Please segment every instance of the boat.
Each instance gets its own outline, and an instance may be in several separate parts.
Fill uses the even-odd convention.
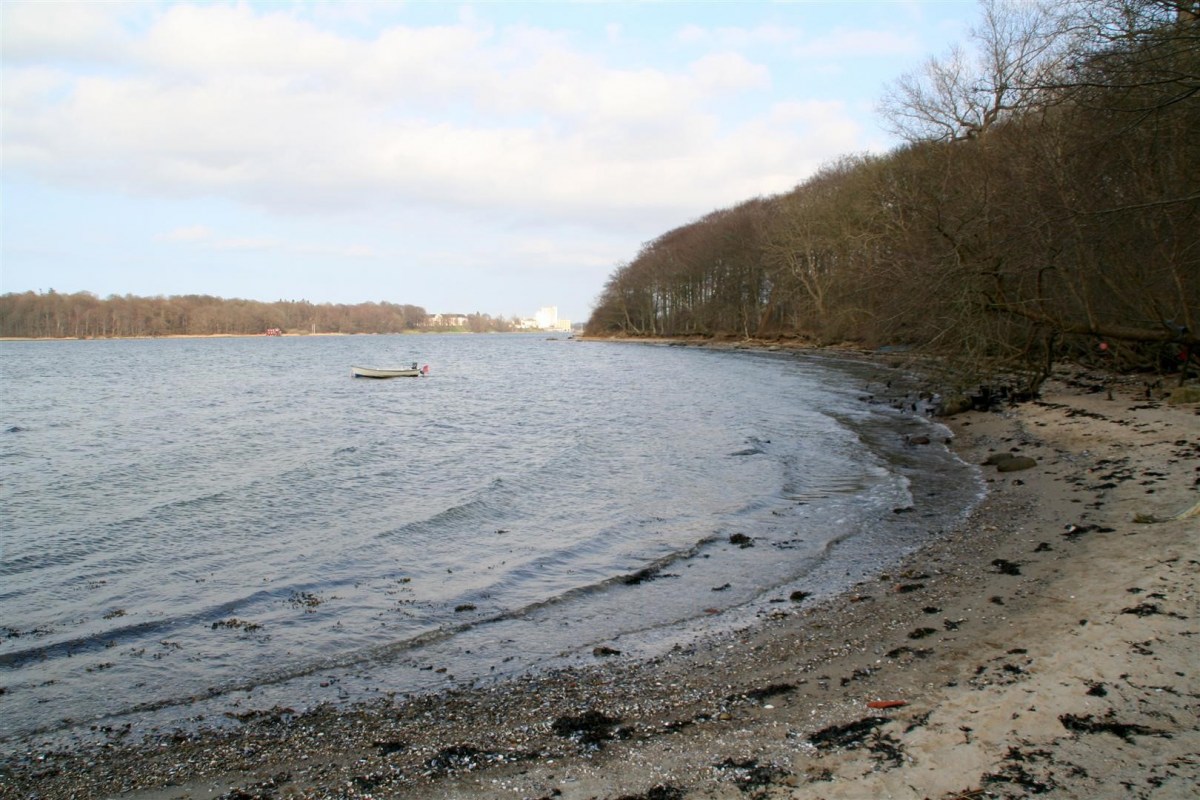
[[[389,367],[383,368],[377,367],[351,366],[351,375],[355,378],[374,378],[378,379],[402,377],[421,377],[428,374],[429,370],[428,364],[419,368],[414,362],[410,368]]]

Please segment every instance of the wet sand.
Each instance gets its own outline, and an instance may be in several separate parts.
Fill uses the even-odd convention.
[[[755,627],[705,640],[646,662],[598,652],[594,667],[545,673],[487,687],[339,710],[247,707],[235,731],[168,734],[133,744],[116,729],[103,746],[71,748],[7,747],[0,768],[1,798],[553,798],[614,800],[692,798],[968,798],[1067,797],[1193,798],[1200,783],[1200,517],[1141,523],[1138,514],[1167,519],[1200,500],[1200,408],[1147,399],[1140,382],[1102,387],[1099,376],[1048,382],[1040,401],[993,412],[968,412],[949,420],[961,458],[977,465],[998,452],[1029,456],[1037,465],[1011,473],[981,466],[990,494],[959,529],[880,577],[820,605],[801,598],[764,598]]]

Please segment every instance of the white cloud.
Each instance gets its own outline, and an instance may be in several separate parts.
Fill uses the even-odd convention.
[[[769,70],[761,65],[753,63],[740,54],[729,52],[721,52],[705,56],[690,64],[690,70],[700,85],[707,89],[718,91],[730,91],[756,89],[768,87],[771,82]]]
[[[869,57],[915,56],[923,52],[922,45],[916,36],[888,30],[854,29],[841,29],[819,38],[797,44],[794,50],[795,55],[804,58],[834,58],[839,59]]]
[[[311,256],[329,256],[337,258],[370,259],[377,257],[378,253],[373,247],[361,244],[350,245],[287,241],[272,236],[258,235],[240,235],[236,236],[220,235],[207,225],[197,224],[175,228],[153,238],[157,240],[181,245],[198,247],[208,251],[232,252],[241,251],[272,251],[285,254]]]
[[[233,237],[213,241],[211,245],[214,250],[235,251],[264,251],[281,249],[281,245],[277,240],[267,237]]]
[[[45,2],[41,0],[7,0],[0,8],[0,40],[5,61],[16,63],[34,63],[48,59],[69,59],[77,63],[106,62],[114,59],[128,43],[121,21],[138,8],[133,2]]]
[[[216,195],[281,212],[431,204],[466,210],[500,206],[515,219],[573,219],[582,222],[613,215],[673,216],[784,188],[802,177],[796,170],[848,149],[848,110],[829,106],[818,115],[787,117],[780,128],[779,108],[737,123],[722,118],[724,96],[771,87],[770,70],[731,50],[715,50],[678,69],[649,66],[618,68],[576,48],[560,33],[527,26],[493,28],[465,14],[457,24],[423,28],[392,26],[367,39],[335,34],[279,6],[167,6],[139,35],[114,30],[109,14],[63,38],[60,47],[85,52],[101,41],[119,60],[119,69],[69,78],[65,70],[17,65],[6,68],[4,149],[7,165],[65,182],[160,196]],[[767,27],[694,33],[727,42],[791,42],[794,31]],[[24,52],[50,50],[22,25]],[[269,247],[270,241],[224,242],[227,247]]]
[[[164,71],[207,80],[236,78],[241,75],[278,76],[293,81],[320,76],[342,69],[350,56],[351,43],[334,35],[322,32],[311,24],[280,13],[257,16],[245,6],[174,6],[156,22],[148,37],[134,52],[148,65]]]
[[[621,254],[596,243],[573,240],[569,243],[564,243],[562,239],[551,237],[528,237],[518,239],[513,243],[512,252],[526,261],[539,266],[559,267],[566,264],[575,269],[607,268],[615,264]]]
[[[202,225],[193,225],[174,229],[157,237],[159,240],[175,242],[194,242],[209,239],[213,236],[212,230],[206,226]]]
[[[692,23],[680,29],[676,36],[679,41],[689,44],[714,45],[722,48],[737,49],[783,45],[798,40],[801,36],[799,29],[771,24],[765,24],[749,28],[739,27],[706,28]]]

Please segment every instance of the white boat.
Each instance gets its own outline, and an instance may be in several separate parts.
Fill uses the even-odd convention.
[[[351,375],[355,378],[374,378],[378,379],[402,377],[421,377],[429,373],[429,365],[419,368],[415,362],[410,368],[387,368],[356,366],[351,366]]]

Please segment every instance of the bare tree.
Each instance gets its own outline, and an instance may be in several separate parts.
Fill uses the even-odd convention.
[[[1042,107],[1048,102],[1048,87],[1054,85],[1066,53],[1068,23],[1045,2],[1019,2],[1015,0],[984,0],[982,23],[972,30],[973,49],[956,46],[942,58],[933,57],[919,70],[904,75],[890,85],[879,107],[894,132],[910,141],[946,141],[975,138],[1000,121]]]

